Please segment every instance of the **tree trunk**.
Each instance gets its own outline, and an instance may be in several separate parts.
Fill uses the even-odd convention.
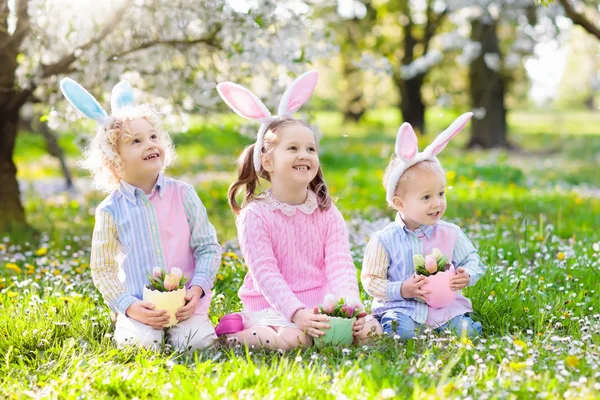
[[[351,55],[345,52],[341,53],[341,58],[343,65],[343,77],[346,87],[342,94],[343,112],[344,122],[359,122],[366,111],[366,105],[364,100],[363,81],[362,71],[354,65]]]
[[[403,121],[410,123],[414,130],[419,134],[425,134],[425,105],[422,98],[421,91],[424,82],[425,74],[419,74],[410,78],[404,79],[402,75],[402,65],[408,65],[414,62],[415,58],[415,49],[418,44],[422,44],[426,50],[429,44],[427,39],[425,43],[420,43],[418,39],[414,36],[413,29],[414,23],[411,17],[411,12],[408,1],[402,4],[402,11],[408,18],[408,23],[403,26],[403,36],[404,54],[401,61],[401,65],[394,71],[393,79],[401,98],[400,105]],[[430,28],[429,21],[428,22],[428,29]]]
[[[402,114],[403,121],[410,123],[413,128],[417,133],[424,134],[425,132],[425,111],[426,107],[423,101],[421,92],[424,80],[424,75],[418,75],[411,79],[400,79],[396,84],[401,94],[401,100],[400,107]]]
[[[46,147],[48,151],[51,155],[55,157],[59,160],[63,174],[65,178],[65,186],[66,190],[70,190],[74,187],[71,173],[67,165],[63,149],[62,149],[58,143],[58,140],[56,136],[48,126],[45,122],[41,122],[38,129],[46,141]]]
[[[354,62],[356,58],[361,52],[364,29],[372,24],[373,19],[367,15],[364,19],[353,18],[343,21],[339,27],[340,29],[339,39],[341,39],[340,48],[341,61],[342,65],[342,78],[343,88],[341,92],[341,97],[344,122],[359,122],[366,111],[366,107],[364,96],[364,90],[363,73],[361,69],[356,66]]]
[[[19,229],[27,226],[24,209],[21,203],[20,192],[16,176],[17,174],[17,169],[13,159],[13,152],[18,129],[19,117],[19,109],[0,109],[0,234],[10,230]]]
[[[38,132],[44,137],[46,144],[46,149],[50,155],[58,159],[65,179],[65,189],[69,190],[74,187],[73,182],[72,175],[68,167],[63,150],[58,143],[58,139],[55,133],[50,129],[46,123],[42,122],[34,123],[40,119],[36,116],[30,119],[21,118],[20,123],[20,130],[26,130],[33,133]]]
[[[490,70],[484,59],[484,55],[489,53],[501,55],[500,51],[495,22],[484,23],[479,20],[473,20],[472,25],[471,40],[481,43],[481,51],[479,55],[470,65],[469,76],[470,82],[470,94],[473,110],[475,115],[471,122],[471,135],[467,147],[471,148],[476,147],[488,148],[503,147],[509,147],[507,139],[506,109],[504,102],[506,85],[500,71],[500,66]]]

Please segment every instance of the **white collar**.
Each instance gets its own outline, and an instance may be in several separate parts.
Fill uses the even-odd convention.
[[[255,200],[258,200],[269,209],[272,211],[279,210],[284,214],[288,216],[293,216],[296,214],[296,210],[299,210],[305,214],[310,215],[318,208],[317,195],[312,191],[307,189],[307,196],[305,202],[299,205],[293,205],[282,202],[278,200],[272,195],[271,190],[266,190],[266,191],[257,196]]]

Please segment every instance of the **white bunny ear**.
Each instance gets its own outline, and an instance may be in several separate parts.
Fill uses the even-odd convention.
[[[409,160],[415,157],[418,151],[418,141],[415,133],[412,127],[409,123],[405,122],[401,126],[398,131],[397,136],[395,147],[395,151],[398,157],[404,160]]]
[[[135,97],[133,90],[129,82],[125,81],[121,81],[114,86],[111,92],[111,110],[113,113],[117,110],[129,106],[133,106]]]
[[[88,117],[102,123],[106,119],[107,115],[105,111],[91,94],[75,81],[69,78],[63,78],[60,82],[60,88],[63,94],[70,103],[78,110]]]
[[[220,96],[231,109],[240,116],[264,124],[271,115],[269,111],[262,101],[249,90],[243,86],[230,82],[222,82],[217,85],[217,90]]]
[[[305,73],[293,81],[291,85],[285,91],[278,107],[278,115],[291,114],[298,110],[301,106],[309,100],[316,86],[318,79],[318,70],[312,70]]]
[[[472,112],[468,112],[458,117],[449,127],[436,137],[436,139],[426,148],[424,152],[434,156],[440,153],[446,146],[449,141],[455,136],[464,128],[471,118],[473,114]]]

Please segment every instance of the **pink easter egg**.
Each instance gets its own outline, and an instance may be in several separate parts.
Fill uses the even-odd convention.
[[[423,290],[430,291],[428,304],[431,308],[442,308],[451,304],[456,298],[456,292],[450,289],[450,278],[456,274],[454,267],[451,265],[447,271],[439,272],[436,274],[428,277],[428,283],[422,286]]]

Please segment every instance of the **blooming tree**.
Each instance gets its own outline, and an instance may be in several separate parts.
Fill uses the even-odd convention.
[[[296,74],[304,71],[306,62],[316,55],[331,51],[331,46],[324,42],[318,21],[311,22],[311,9],[294,0],[265,0],[253,3],[249,9],[235,11],[227,0],[102,0],[0,0],[0,129],[0,231],[26,223],[20,197],[13,154],[21,109],[27,103],[42,103],[46,105],[52,125],[78,117],[72,108],[66,107],[58,88],[59,79],[67,74],[80,82],[106,105],[105,95],[119,79],[128,79],[144,99],[151,97],[154,104],[183,111],[200,111],[213,109],[218,103],[214,84],[220,80],[241,80],[245,77]],[[260,94],[272,89],[269,84],[255,90]],[[283,80],[282,86],[290,82]]]
[[[576,24],[580,26],[600,41],[600,22],[600,7],[598,4],[597,0],[584,0],[580,1],[574,0],[558,0],[564,9],[566,15]]]
[[[532,55],[536,44],[556,39],[559,33],[554,21],[559,13],[558,6],[537,7],[528,0],[514,0],[503,2],[498,2],[491,0],[448,0],[449,7],[455,10],[456,19],[453,23],[469,26],[468,34],[455,42],[464,49],[458,61],[469,65],[469,95],[474,114],[468,146],[489,148],[494,147],[513,147],[507,138],[506,105],[506,98],[509,86],[518,75],[516,71],[523,71],[523,58]]]
[[[361,40],[365,44],[361,59],[356,61],[356,65],[360,68],[389,75],[399,95],[400,101],[399,105],[404,119],[420,132],[425,130],[425,112],[426,106],[421,92],[429,70],[440,62],[443,57],[440,51],[433,46],[435,36],[442,31],[448,14],[448,9],[444,1],[438,0],[415,1],[409,0],[381,1],[351,0],[355,3],[363,3],[366,11],[364,15],[356,16],[365,19],[361,24],[370,26],[362,29],[369,38]]]
[[[424,116],[427,105],[434,103],[447,107],[453,99],[469,98],[475,116],[469,146],[496,147],[511,146],[507,139],[505,98],[512,83],[527,81],[523,60],[532,54],[537,43],[555,39],[559,32],[555,26],[555,18],[562,13],[558,5],[538,6],[529,0],[509,0],[500,2],[491,0],[396,0],[392,1],[372,0],[339,0],[339,3],[350,3],[355,6],[346,9],[362,11],[345,16],[361,24],[361,59],[353,63],[361,69],[386,73],[392,80],[398,91],[403,119],[422,131],[425,127]],[[461,74],[466,68],[468,79],[461,79]],[[353,82],[353,89],[361,87]],[[352,98],[362,99],[357,93]],[[428,85],[432,90],[422,90]]]

